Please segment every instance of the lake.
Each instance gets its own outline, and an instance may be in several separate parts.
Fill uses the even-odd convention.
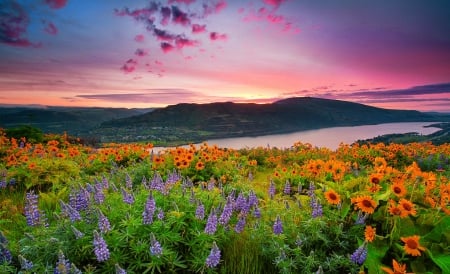
[[[254,137],[240,137],[208,140],[208,145],[216,145],[220,147],[224,147],[236,149],[258,147],[268,147],[289,148],[295,143],[299,141],[303,143],[308,143],[318,147],[325,147],[333,150],[337,149],[340,143],[351,144],[356,141],[367,139],[386,134],[416,132],[423,135],[427,135],[435,132],[441,129],[432,127],[427,128],[423,127],[437,122],[408,122],[404,123],[389,123],[373,125],[354,126],[344,127],[335,127],[312,130],[301,131],[292,133],[269,135]]]

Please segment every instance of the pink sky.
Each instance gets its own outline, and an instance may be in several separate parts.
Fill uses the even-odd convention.
[[[308,96],[346,100],[380,107],[450,112],[450,2],[441,0],[426,3],[420,0],[376,1],[284,0],[256,0],[252,1],[210,0],[121,1],[21,0],[0,2],[0,104],[30,104],[74,106],[127,107],[158,107],[185,102],[202,103],[224,101],[266,103],[293,96]]]

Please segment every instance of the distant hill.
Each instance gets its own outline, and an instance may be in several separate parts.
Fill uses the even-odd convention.
[[[145,114],[153,109],[137,109],[115,108],[80,107],[46,107],[40,106],[38,107],[0,107],[0,127],[6,128],[10,128],[22,125],[28,125],[39,128],[44,132],[49,133],[60,133],[67,132],[72,135],[84,135],[89,134],[92,129],[96,127],[101,123],[107,121],[137,115]]]
[[[106,141],[121,135],[122,141],[141,140],[151,140],[164,143],[191,142],[200,142],[207,139],[248,136],[253,136],[291,132],[337,126],[350,126],[396,122],[440,121],[435,115],[409,110],[394,110],[378,108],[344,101],[306,97],[299,97],[281,100],[270,104],[234,103],[229,102],[202,104],[179,104],[157,109],[151,112],[140,115],[103,122],[97,131],[102,133]]]

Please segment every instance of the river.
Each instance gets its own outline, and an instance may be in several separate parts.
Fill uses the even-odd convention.
[[[260,146],[264,147],[271,146],[269,147],[287,148],[299,141],[303,143],[308,143],[318,147],[325,147],[333,150],[337,149],[340,143],[350,144],[358,140],[362,140],[371,138],[386,134],[416,132],[423,135],[428,135],[441,129],[433,127],[423,127],[437,122],[404,122],[402,123],[389,123],[372,125],[324,128],[320,129],[301,131],[292,133],[269,135],[254,137],[240,137],[219,139],[207,140],[208,144],[213,145],[215,144],[220,147],[234,148],[234,149],[258,147]]]

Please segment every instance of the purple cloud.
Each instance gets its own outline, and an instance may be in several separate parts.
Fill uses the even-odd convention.
[[[63,8],[67,4],[67,0],[45,0],[45,2],[50,8],[57,9]]]
[[[171,44],[167,42],[162,42],[160,45],[160,46],[164,53],[167,53],[175,49],[175,47]]]
[[[196,34],[206,32],[206,25],[194,24],[192,26],[192,33]]]
[[[172,20],[175,24],[179,24],[185,26],[189,26],[191,23],[188,13],[184,12],[181,10],[176,6],[172,6]]]
[[[214,41],[219,40],[225,40],[227,39],[227,35],[225,34],[220,34],[216,32],[211,32],[210,35],[210,40]]]
[[[44,27],[44,31],[48,33],[48,34],[55,35],[58,33],[58,30],[55,25],[51,22],[46,22],[45,19],[43,23],[46,24],[45,29]]]
[[[20,4],[14,1],[7,1],[0,4],[0,43],[6,44],[11,46],[22,47],[38,47],[41,45],[30,41],[25,37],[30,20],[28,15]]]

